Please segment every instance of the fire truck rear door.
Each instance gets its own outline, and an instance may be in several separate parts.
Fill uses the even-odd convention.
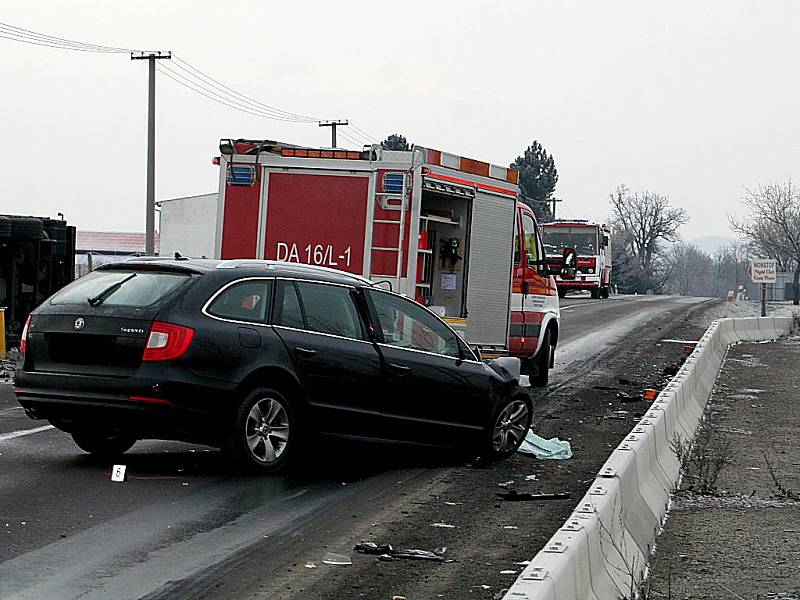
[[[507,349],[508,336],[515,211],[515,202],[513,198],[484,193],[479,189],[473,202],[469,246],[469,270],[467,282],[467,339],[469,343]]]

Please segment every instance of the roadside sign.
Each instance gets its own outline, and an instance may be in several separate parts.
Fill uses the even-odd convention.
[[[752,259],[748,271],[748,273],[754,283],[776,283],[777,267],[777,261],[773,259]]]

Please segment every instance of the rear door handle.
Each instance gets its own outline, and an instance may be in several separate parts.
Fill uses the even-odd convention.
[[[396,374],[401,376],[406,374],[410,371],[410,367],[405,365],[394,363],[390,363],[389,366]]]
[[[316,350],[299,347],[296,347],[295,350],[299,356],[306,358],[311,358],[318,354]]]

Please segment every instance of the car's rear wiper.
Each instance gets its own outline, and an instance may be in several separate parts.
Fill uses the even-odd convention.
[[[120,287],[133,278],[136,277],[137,273],[133,273],[122,280],[111,285],[95,296],[87,299],[87,302],[92,306],[96,306],[102,304],[105,300],[108,297],[120,288]]]

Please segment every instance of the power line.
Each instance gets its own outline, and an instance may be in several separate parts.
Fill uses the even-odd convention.
[[[255,116],[276,120],[288,122],[293,122],[308,123],[308,121],[299,121],[295,119],[279,117],[267,112],[249,105],[244,104],[234,99],[221,94],[213,89],[202,85],[177,72],[163,64],[158,64],[157,68],[159,72],[179,84],[194,92],[211,100],[232,109]]]
[[[6,39],[62,49],[88,52],[107,53],[126,53],[132,51],[132,49],[87,43],[60,37],[40,33],[5,23],[0,21],[0,35]]]
[[[379,140],[365,131],[359,127],[350,119],[350,126],[355,130],[363,135],[367,139],[375,143],[379,143]]]
[[[367,145],[356,139],[350,134],[343,131],[344,130],[339,129],[337,131],[337,135],[343,138],[347,141],[356,146],[362,146]]]
[[[211,77],[178,56],[172,55],[179,64],[179,67],[193,74],[193,77],[204,80],[213,87],[229,92],[242,99],[267,111],[273,112],[288,118],[293,118],[307,122],[316,122],[320,120],[318,117],[303,115],[280,109],[261,102],[241,93]]]

